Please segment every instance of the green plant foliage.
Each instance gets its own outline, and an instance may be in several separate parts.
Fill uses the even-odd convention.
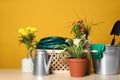
[[[80,39],[85,33],[86,35],[86,39],[87,39],[90,33],[92,26],[95,26],[99,24],[100,23],[88,23],[88,22],[85,18],[84,22],[81,18],[79,21],[75,22],[73,22],[71,32],[69,33],[73,33],[75,38],[79,38]]]
[[[35,49],[36,47],[37,41],[35,40],[36,36],[35,37],[35,32],[37,32],[37,29],[34,27],[27,27],[24,29],[25,28],[20,28],[18,31],[20,34],[19,38],[19,42],[25,45],[27,49],[28,53],[27,54],[27,59],[30,52],[31,51]]]
[[[82,58],[86,57],[86,54],[90,52],[90,47],[88,47],[88,42],[85,37],[87,36],[84,34],[81,39],[80,39],[78,44],[77,45],[74,41],[74,39],[67,39],[66,42],[68,45],[63,44],[61,45],[56,45],[55,48],[62,48],[63,50],[58,56],[58,60],[62,54],[63,55],[67,53],[70,54],[70,57],[75,58]]]

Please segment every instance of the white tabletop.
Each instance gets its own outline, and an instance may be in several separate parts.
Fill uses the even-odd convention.
[[[40,77],[42,76],[37,77],[39,76],[33,76],[31,72],[23,72],[19,69],[0,69],[0,80],[120,80],[120,74],[118,75],[102,75],[98,74],[100,75],[96,74],[92,74],[84,77],[75,78],[77,77],[71,77],[69,73],[66,73],[62,72],[64,73],[50,74],[51,75]]]

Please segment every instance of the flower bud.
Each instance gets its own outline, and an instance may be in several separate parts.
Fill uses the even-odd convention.
[[[36,32],[37,30],[35,27],[31,27],[31,30],[32,32]]]
[[[30,31],[31,29],[30,25],[29,27],[26,28],[27,31]]]
[[[85,30],[84,27],[81,27],[80,30],[80,32],[83,32],[83,34]]]
[[[83,20],[81,19],[76,23],[83,23]]]

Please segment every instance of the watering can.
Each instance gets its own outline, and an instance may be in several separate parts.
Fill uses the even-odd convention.
[[[48,61],[48,56],[47,51],[46,51],[42,49],[36,49],[35,52],[35,56],[33,60],[32,53],[31,51],[30,54],[31,58],[32,56],[33,65],[34,63],[33,71],[33,75],[38,76],[42,76],[49,75],[49,70],[52,59],[53,55],[54,55],[55,51],[53,50],[49,59]]]

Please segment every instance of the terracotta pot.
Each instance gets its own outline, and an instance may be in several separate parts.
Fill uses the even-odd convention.
[[[70,71],[70,75],[73,77],[82,77],[86,75],[86,72],[88,60],[86,59],[78,59],[68,58],[68,64]]]

